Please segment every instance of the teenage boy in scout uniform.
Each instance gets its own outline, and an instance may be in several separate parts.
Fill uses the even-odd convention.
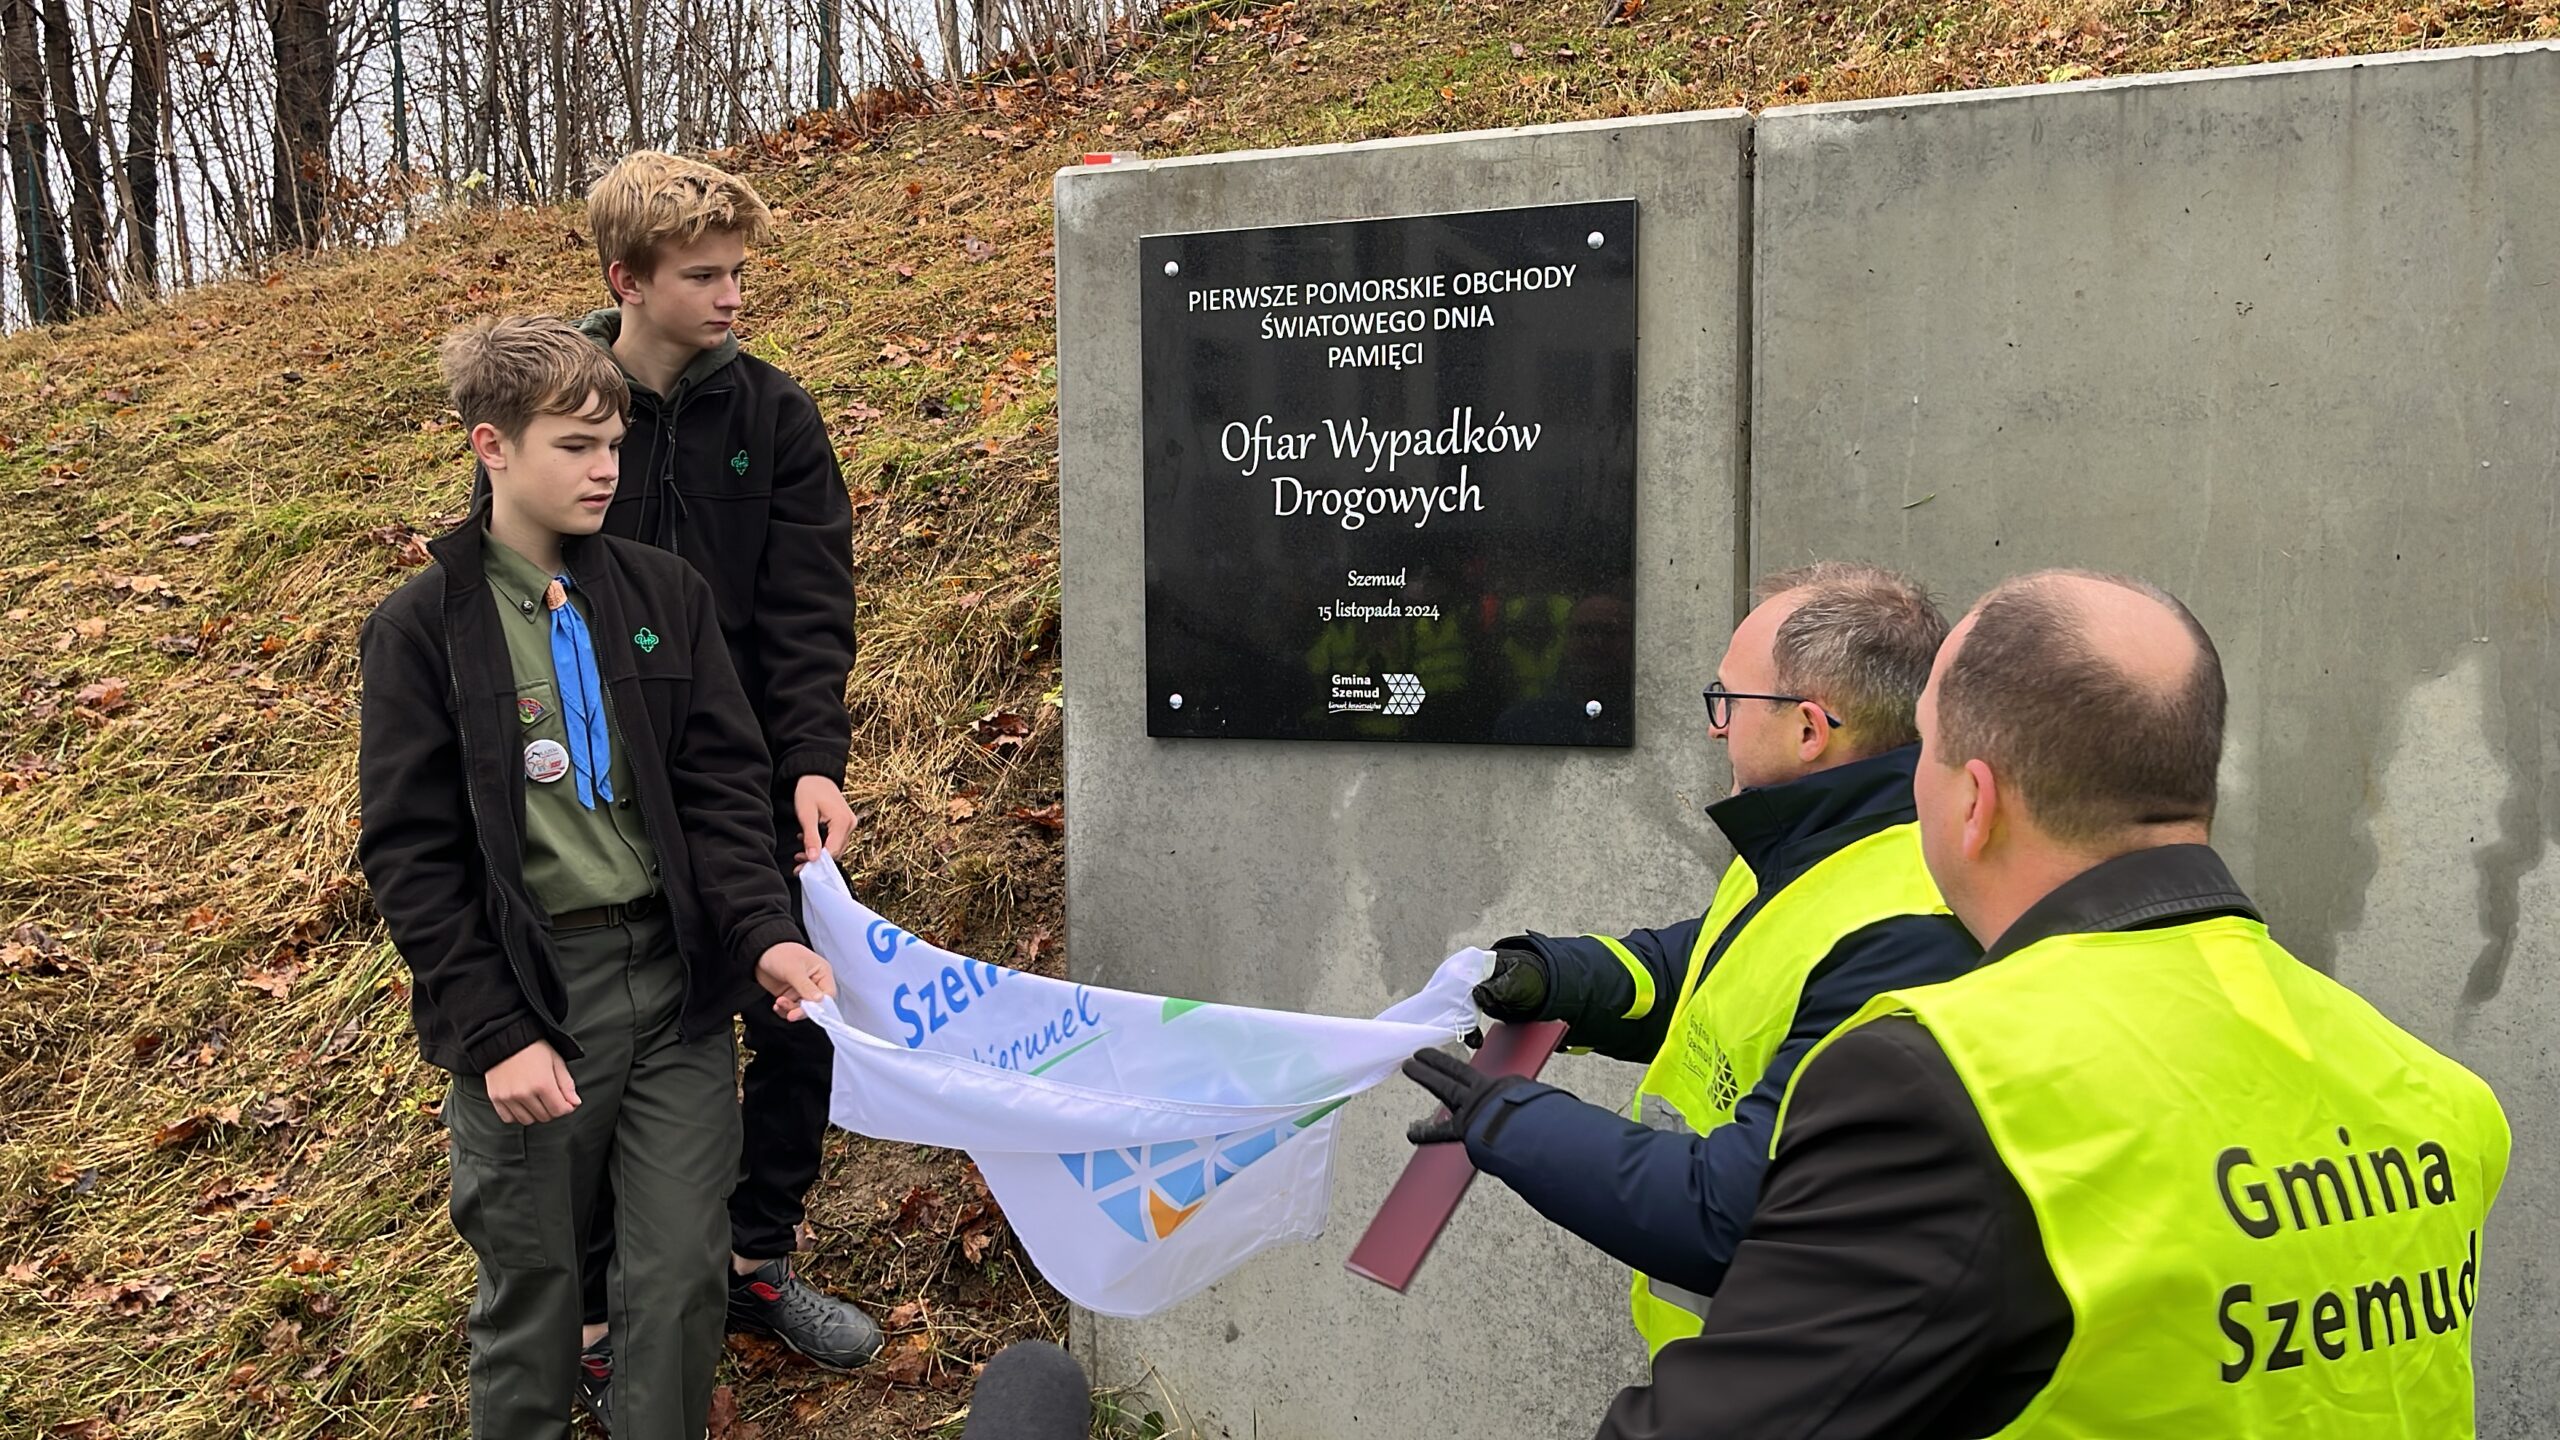
[[[744,354],[731,330],[743,304],[740,283],[748,247],[769,237],[768,210],[747,182],[700,163],[649,150],[628,155],[593,185],[587,212],[614,307],[590,314],[579,327],[609,352],[631,385],[632,407],[621,485],[603,529],[683,555],[710,584],[723,637],[773,761],[771,847],[786,872],[822,852],[841,855],[854,823],[842,791],[851,731],[844,697],[854,651],[850,502],[822,418],[807,392],[771,364]],[[739,1184],[731,1197],[731,1327],[769,1333],[820,1365],[842,1370],[864,1363],[880,1345],[879,1329],[859,1308],[805,1285],[790,1260],[822,1158],[834,1055],[823,1034],[750,1011],[744,1028],[752,1056],[743,1075],[744,1146]],[[600,1411],[610,1408],[611,1345],[599,1277],[616,1244],[609,1213],[592,1234],[583,1390]]]
[[[443,367],[488,487],[467,521],[429,547],[435,562],[381,605],[362,631],[361,861],[392,937],[414,975],[411,1006],[424,1058],[454,1073],[443,1115],[452,1137],[452,1219],[479,1259],[470,1331],[471,1434],[478,1440],[558,1440],[577,1391],[583,1231],[609,1172],[625,1245],[605,1288],[629,1379],[618,1433],[627,1440],[693,1440],[704,1432],[722,1340],[728,1198],[740,1146],[731,1019],[762,983],[783,1018],[834,986],[827,964],[804,944],[770,846],[766,751],[718,631],[709,587],[683,562],[649,547],[597,536],[616,487],[627,391],[611,360],[557,320],[507,319],[464,328],[445,343]]]

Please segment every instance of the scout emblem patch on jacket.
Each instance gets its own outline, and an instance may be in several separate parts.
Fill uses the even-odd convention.
[[[743,476],[750,467],[750,456],[742,449],[732,457],[729,463],[734,473]]]
[[[531,725],[539,722],[548,712],[540,700],[530,695],[518,699],[516,707],[520,722],[525,725]]]
[[[652,653],[660,643],[660,639],[651,628],[645,626],[633,634],[632,641],[644,654]]]

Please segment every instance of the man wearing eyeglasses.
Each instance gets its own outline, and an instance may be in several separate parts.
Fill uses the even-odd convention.
[[[1971,970],[1981,953],[1929,881],[1914,826],[1915,706],[1948,623],[1919,585],[1876,566],[1828,562],[1768,577],[1705,690],[1706,720],[1729,754],[1734,791],[1707,810],[1737,852],[1703,915],[1656,929],[1567,937],[1525,932],[1496,942],[1496,968],[1474,994],[1479,1008],[1497,1021],[1565,1020],[1571,1044],[1647,1066],[1628,1118],[1533,1081],[1485,1078],[1450,1054],[1425,1049],[1403,1067],[1449,1110],[1410,1129],[1415,1144],[1463,1141],[1475,1166],[1510,1185],[1546,1217],[1636,1270],[1630,1308],[1650,1351],[1694,1335],[1753,1212],[1783,1089],[1803,1053],[1878,992],[1948,980]]]

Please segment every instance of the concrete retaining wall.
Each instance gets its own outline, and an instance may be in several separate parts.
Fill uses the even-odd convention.
[[[2560,1381],[2543,1357],[2560,1319],[2560,860],[2560,314],[2560,49],[2523,47],[1894,102],[1642,120],[1065,172],[1058,183],[1071,967],[1081,979],[1237,1002],[1363,1014],[1417,984],[1440,954],[1509,931],[1657,923],[1700,907],[1725,856],[1697,809],[1726,783],[1693,698],[1720,650],[1738,575],[1818,556],[1865,556],[1912,569],[1960,606],[2001,575],[2057,562],[2135,571],[2186,596],[2219,639],[2235,692],[2221,841],[2286,941],[2496,1084],[2518,1133],[2481,1313],[2481,1434],[2521,1439],[2560,1433]],[[1139,234],[1628,196],[1641,201],[1638,744],[1625,754],[1418,746],[1149,741],[1143,736],[1136,257]],[[1498,1186],[1482,1185],[1409,1297],[1348,1278],[1339,1261],[1403,1160],[1413,1092],[1396,1082],[1347,1110],[1333,1233],[1320,1244],[1260,1259],[1206,1295],[1150,1322],[1080,1320],[1077,1345],[1106,1382],[1152,1381],[1200,1434],[1306,1440],[1362,1435],[1582,1436],[1638,1365],[1617,1269],[1542,1224]],[[1621,1101],[1634,1071],[1595,1060],[1558,1067],[1586,1095]]]
[[[2222,76],[1775,112],[1758,122],[1751,546],[1757,565],[1850,554],[1908,567],[1961,604],[2016,571],[2063,563],[2146,575],[2187,600],[2219,642],[2234,695],[2219,841],[2285,943],[2484,1075],[2507,1103],[2517,1155],[2491,1230],[2478,1351],[2482,1434],[2522,1439],[2560,1434],[2560,1387],[2549,1362],[2560,1297],[2560,854],[2560,636],[2560,50],[2233,71]]]
[[[1070,964],[1078,978],[1146,990],[1331,1013],[1368,1014],[1417,987],[1447,952],[1522,929],[1648,924],[1703,905],[1727,856],[1699,808],[1727,784],[1697,715],[1730,615],[1735,570],[1745,116],[1731,113],[1066,172],[1057,183]],[[1636,196],[1640,218],[1637,588],[1638,742],[1626,752],[1335,743],[1152,741],[1144,737],[1137,237],[1144,234]],[[1500,1186],[1482,1186],[1411,1292],[1400,1299],[1341,1270],[1342,1258],[1411,1152],[1401,1130],[1429,1105],[1400,1079],[1344,1111],[1332,1230],[1321,1243],[1263,1257],[1205,1295],[1149,1322],[1082,1322],[1078,1348],[1106,1381],[1156,1376],[1177,1413],[1204,1434],[1321,1440],[1362,1435],[1543,1437],[1581,1434],[1640,1361],[1624,1318],[1624,1271],[1551,1230]],[[1549,1072],[1612,1104],[1632,1085],[1624,1066],[1563,1061]],[[1462,1388],[1446,1380],[1452,1355],[1536,1354],[1538,1363],[1488,1367]]]

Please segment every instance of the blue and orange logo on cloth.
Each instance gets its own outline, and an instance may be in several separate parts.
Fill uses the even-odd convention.
[[[1219,1186],[1337,1108],[1329,1105],[1303,1116],[1264,1127],[1220,1135],[1205,1141],[1178,1141],[1142,1147],[1110,1148],[1082,1154],[1060,1154],[1060,1160],[1079,1185],[1094,1193],[1099,1208],[1132,1238],[1144,1244],[1168,1238],[1193,1216]]]

